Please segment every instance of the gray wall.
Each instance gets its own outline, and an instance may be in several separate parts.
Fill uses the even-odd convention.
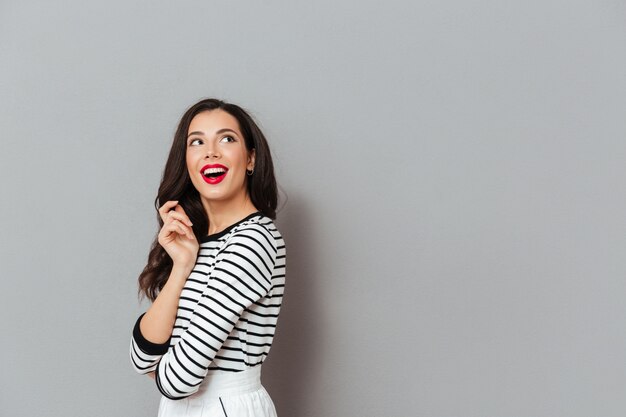
[[[0,416],[156,416],[159,395],[152,381],[133,372],[127,355],[130,332],[137,315],[148,307],[136,298],[136,281],[158,227],[152,203],[176,123],[186,107],[202,97],[216,96],[244,105],[259,119],[272,145],[284,203],[277,221],[288,245],[287,292],[274,347],[263,369],[263,380],[282,416],[622,416],[626,414],[625,254],[626,6],[622,1],[439,1],[249,2],[245,1],[111,2],[1,0],[0,5],[0,101],[2,202],[0,209],[2,244]]]

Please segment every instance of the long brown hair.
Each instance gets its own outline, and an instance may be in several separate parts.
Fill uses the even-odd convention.
[[[255,149],[255,166],[252,176],[246,176],[247,190],[251,201],[260,212],[271,219],[275,219],[277,204],[277,187],[271,153],[265,136],[250,115],[242,107],[217,99],[204,99],[193,105],[184,113],[178,125],[164,170],[155,203],[155,207],[160,230],[164,224],[157,210],[167,201],[172,200],[178,201],[183,208],[193,224],[192,229],[198,241],[206,235],[209,225],[209,219],[201,202],[200,195],[191,182],[186,165],[186,142],[189,126],[194,116],[203,111],[222,109],[237,119],[247,150]],[[158,242],[158,232],[150,248],[147,264],[138,278],[139,290],[140,295],[154,301],[165,284],[173,266],[172,258]]]

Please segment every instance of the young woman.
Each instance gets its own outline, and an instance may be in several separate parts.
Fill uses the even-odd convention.
[[[251,117],[239,106],[216,99],[205,99],[195,104],[186,111],[178,125],[155,202],[160,230],[152,246],[147,264],[139,278],[140,292],[152,301],[150,308],[138,318],[131,335],[130,360],[138,373],[151,376],[162,394],[158,417],[189,416],[276,416],[274,404],[260,381],[261,366],[271,347],[281,305],[285,282],[285,244],[273,221],[276,215],[277,189],[270,150],[263,134]]]

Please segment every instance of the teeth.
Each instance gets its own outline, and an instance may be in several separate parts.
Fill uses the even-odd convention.
[[[208,175],[208,174],[225,172],[227,171],[223,168],[207,168],[203,173],[203,175]]]

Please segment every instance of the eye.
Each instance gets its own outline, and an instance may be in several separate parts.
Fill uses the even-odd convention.
[[[189,143],[190,147],[191,146],[196,142],[198,141],[202,142],[202,139],[196,138],[194,139],[192,139]]]
[[[236,140],[231,136],[224,136],[220,141],[234,142]]]

